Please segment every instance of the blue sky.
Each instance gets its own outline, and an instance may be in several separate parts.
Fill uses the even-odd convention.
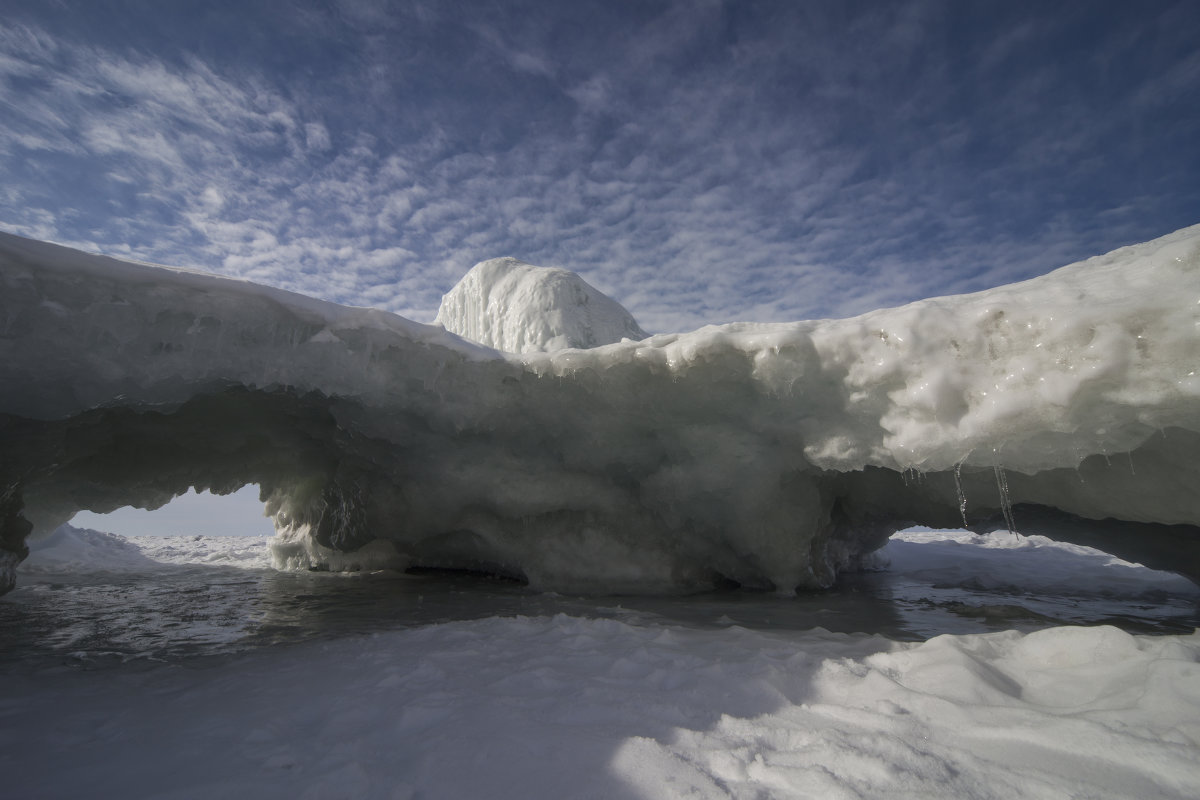
[[[442,295],[478,260],[504,255],[572,269],[626,305],[649,331],[671,331],[736,320],[776,321],[848,315],[933,295],[976,290],[1040,274],[1066,263],[1200,222],[1200,5],[1193,2],[642,2],[383,2],[4,0],[0,51],[0,229],[116,255],[227,273],[344,303],[380,307],[430,322]]]

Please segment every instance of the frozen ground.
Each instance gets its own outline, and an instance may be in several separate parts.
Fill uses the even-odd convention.
[[[535,593],[516,584],[437,575],[289,573],[270,570],[265,539],[149,537],[129,539],[67,529],[36,546],[14,591],[0,600],[4,692],[0,697],[0,765],[11,797],[216,797],[763,798],[1028,797],[1195,798],[1200,793],[1200,634],[1194,633],[1200,590],[1185,580],[1039,537],[915,531],[899,534],[884,551],[890,570],[848,577],[835,590],[792,598],[741,592],[686,598],[580,598]]]

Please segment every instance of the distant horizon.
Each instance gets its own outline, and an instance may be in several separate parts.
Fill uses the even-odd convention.
[[[275,534],[273,523],[270,518],[263,516],[264,506],[258,499],[258,487],[252,483],[229,495],[213,495],[208,492],[198,493],[192,488],[157,510],[139,509],[127,506],[106,514],[98,514],[88,511],[79,511],[69,524],[77,528],[85,528],[125,536],[270,536]]]

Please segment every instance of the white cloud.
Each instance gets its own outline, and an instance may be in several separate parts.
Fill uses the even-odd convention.
[[[1123,116],[1079,98],[1070,113],[1059,108],[1062,77],[1057,60],[1015,68],[1039,40],[1028,21],[997,31],[988,53],[953,70],[940,52],[939,19],[923,4],[875,7],[836,22],[828,7],[813,4],[759,27],[727,29],[722,5],[680,3],[638,25],[591,29],[570,41],[547,19],[478,16],[465,24],[437,4],[403,9],[403,24],[383,5],[356,2],[345,7],[358,71],[330,74],[333,86],[183,57],[169,59],[94,45],[60,45],[48,33],[28,27],[0,32],[0,147],[7,173],[0,227],[150,260],[219,270],[353,304],[374,304],[429,321],[443,292],[477,260],[503,254],[573,268],[626,305],[651,330],[683,329],[741,318],[772,320],[854,313],[934,294],[975,289],[1032,274],[1123,242],[1139,203],[1117,197],[1105,217],[1024,219],[1061,184],[1098,170]],[[1177,92],[1194,80],[1194,59],[1183,56],[1156,69]],[[444,41],[414,38],[449,29],[465,33],[471,52],[438,52]],[[38,180],[61,175],[88,189],[69,203]],[[1126,110],[1170,98],[1151,94],[1146,84],[1117,98]],[[845,49],[849,30],[867,55]]]
[[[331,147],[332,143],[328,131],[324,125],[318,122],[305,123],[305,140],[307,148],[314,151],[326,151]]]

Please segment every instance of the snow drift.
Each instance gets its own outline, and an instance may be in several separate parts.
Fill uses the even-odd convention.
[[[32,532],[50,532],[80,509],[104,512],[125,505],[155,508],[191,487],[222,493],[256,482],[277,525],[276,559],[294,566],[416,565],[491,570],[545,587],[600,591],[690,590],[725,582],[784,591],[830,584],[839,570],[855,567],[897,528],[913,523],[944,527],[1012,520],[1024,530],[1094,544],[1130,560],[1200,575],[1200,376],[1200,225],[1069,266],[1037,279],[976,294],[928,300],[847,320],[725,326],[635,340],[635,334],[593,349],[540,350],[597,324],[570,322],[600,301],[538,307],[553,292],[506,287],[513,269],[481,269],[447,297],[440,318],[457,330],[530,353],[503,353],[381,311],[344,307],[228,278],[98,257],[9,235],[0,236],[0,533],[6,586]],[[471,328],[467,317],[489,307],[488,298],[530,301]],[[489,331],[526,331],[512,342]]]

